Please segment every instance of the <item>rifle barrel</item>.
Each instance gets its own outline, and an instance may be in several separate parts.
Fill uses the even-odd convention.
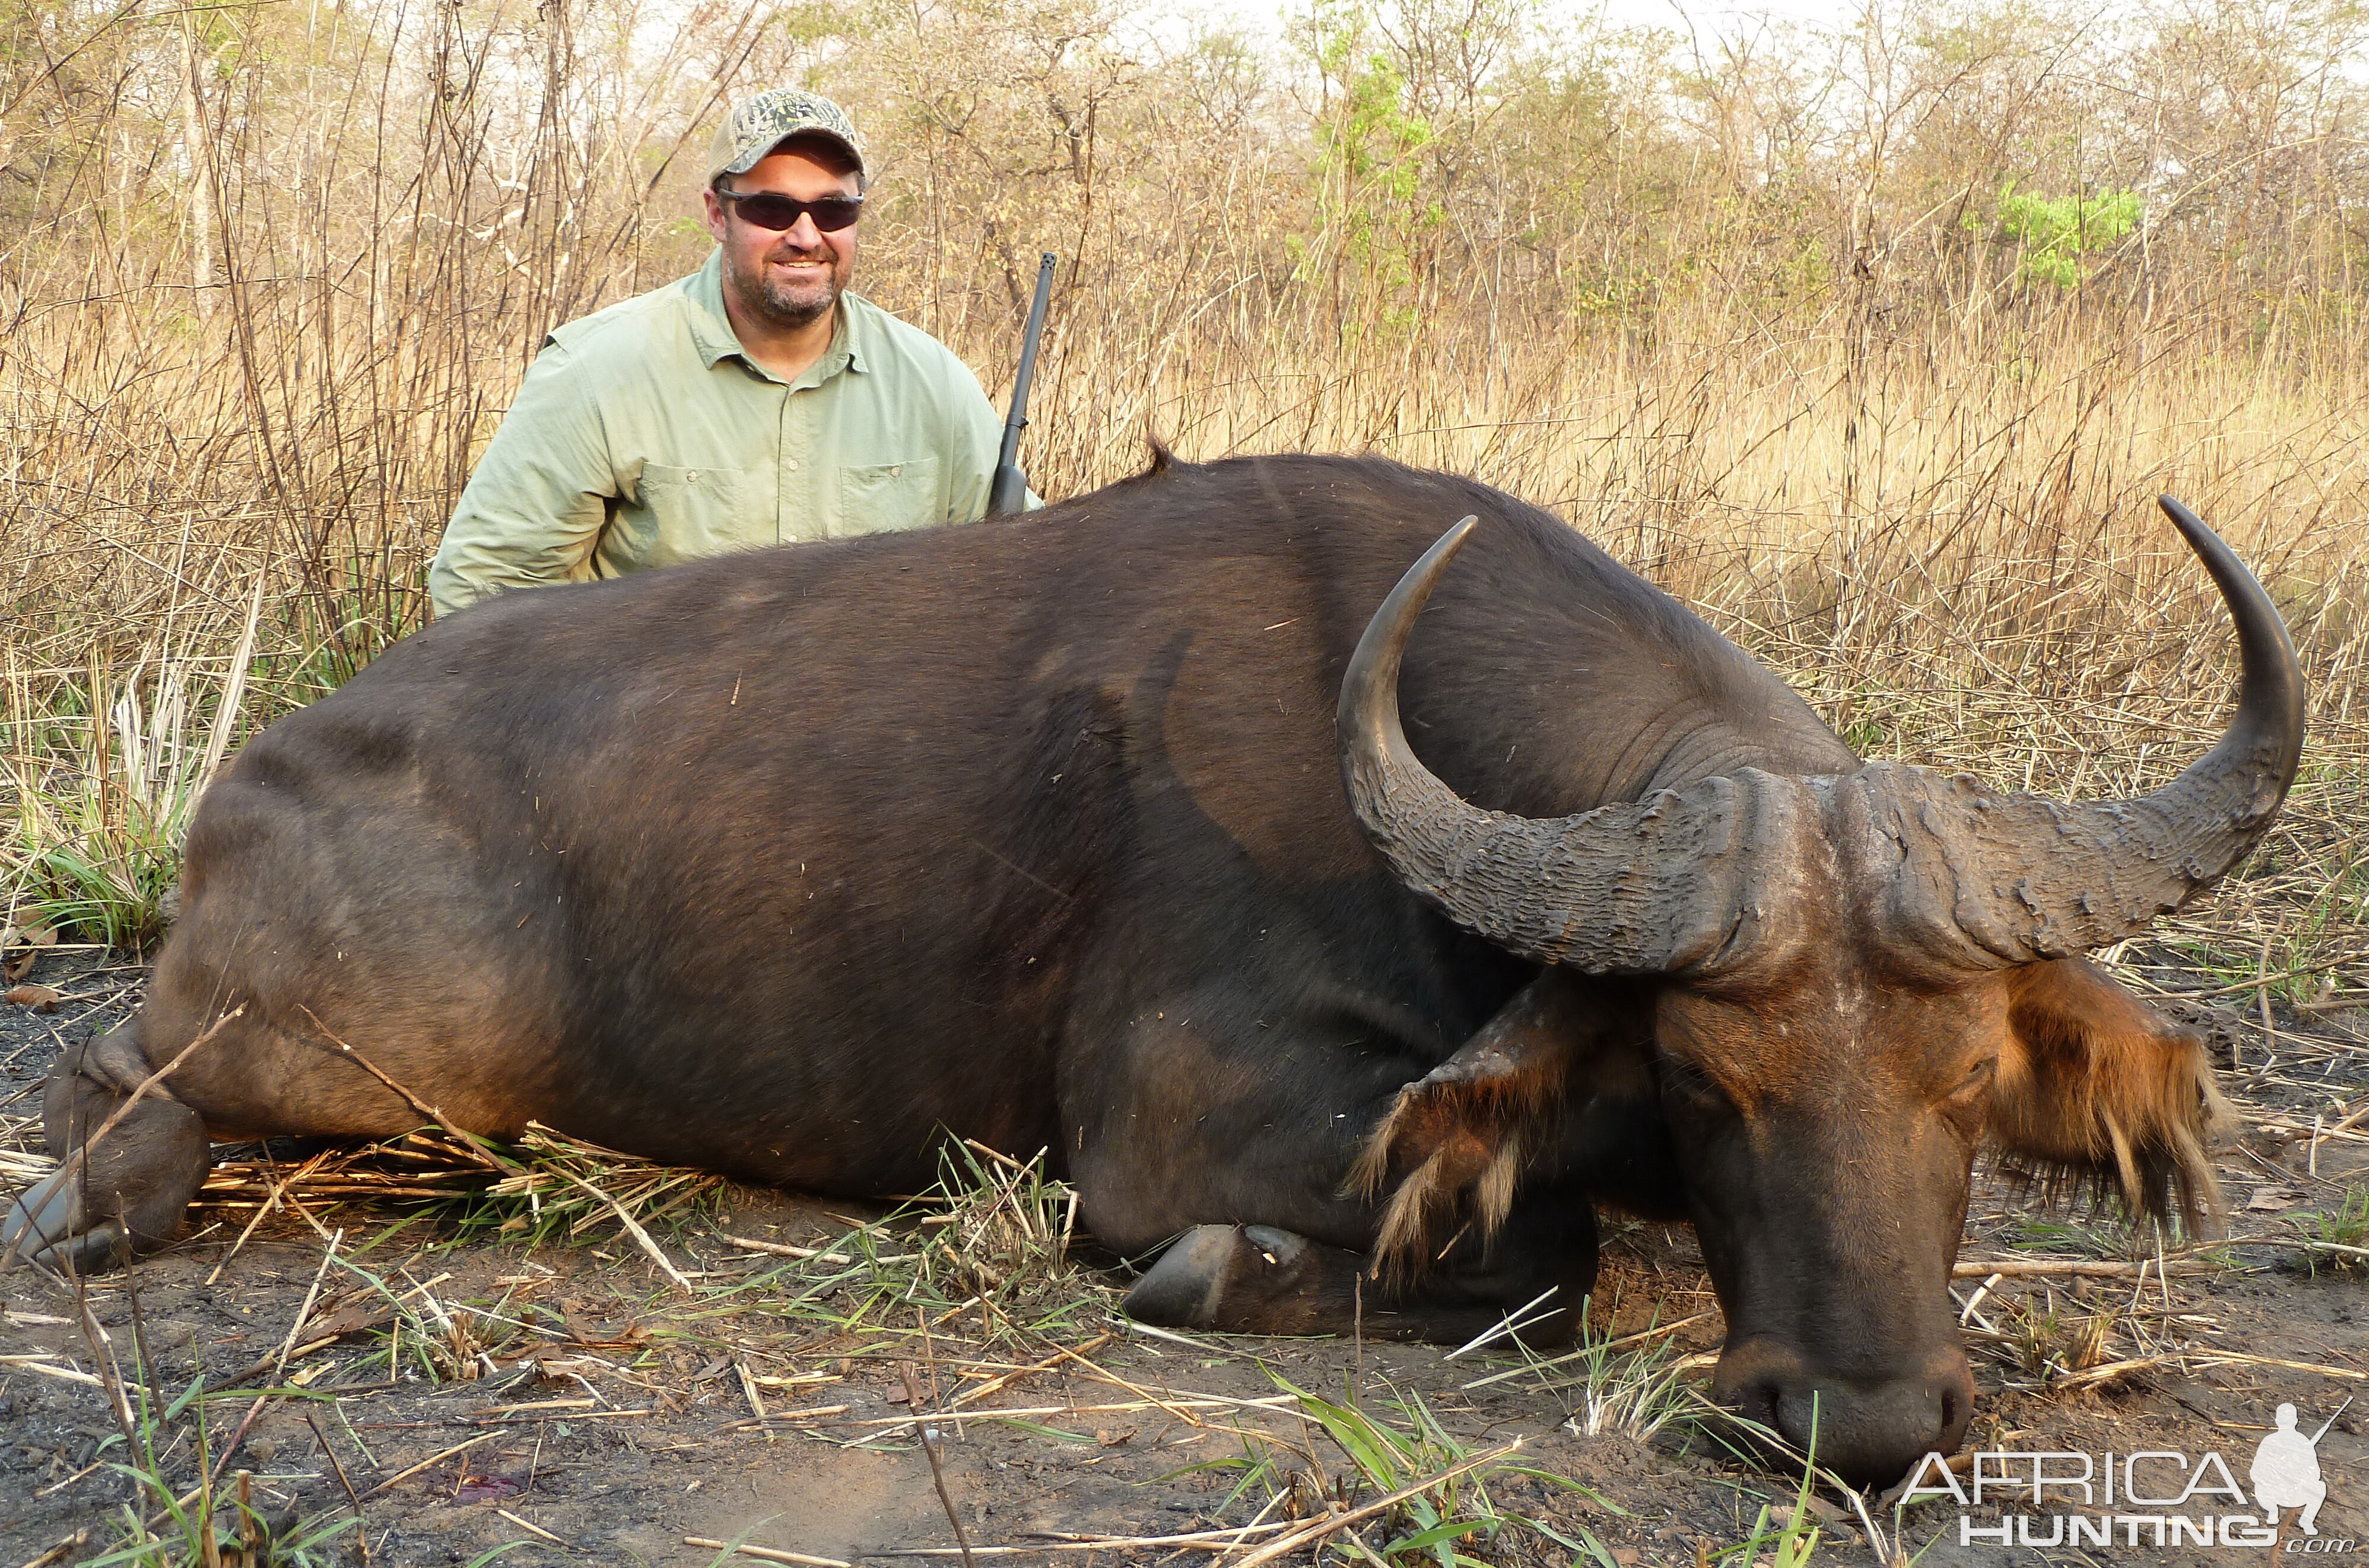
[[[1010,515],[1025,509],[1027,489],[1025,477],[1017,461],[1021,434],[1027,425],[1026,406],[1057,259],[1053,253],[1044,253],[1024,335],[1024,344],[1015,376],[1013,395],[987,507],[988,515]]]

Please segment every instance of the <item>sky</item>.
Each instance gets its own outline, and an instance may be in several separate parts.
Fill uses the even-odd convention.
[[[1765,21],[1838,29],[1865,11],[1868,0],[1549,0],[1548,10],[1588,17],[1600,13],[1616,27],[1658,27],[1684,34],[1690,28],[1705,37],[1733,33]],[[1222,19],[1253,35],[1271,39],[1280,36],[1286,13],[1300,7],[1273,0],[1187,0],[1173,12],[1180,17],[1189,16],[1213,24]]]

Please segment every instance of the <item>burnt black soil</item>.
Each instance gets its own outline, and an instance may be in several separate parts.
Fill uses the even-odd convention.
[[[358,1331],[288,1364],[312,1397],[266,1403],[223,1473],[247,1471],[258,1511],[327,1525],[360,1509],[372,1563],[464,1563],[512,1541],[501,1562],[709,1563],[717,1554],[684,1538],[734,1539],[826,1559],[932,1562],[956,1545],[947,1508],[909,1430],[902,1364],[917,1357],[820,1337],[748,1351],[727,1322],[686,1304],[640,1251],[618,1237],[563,1247],[466,1242],[418,1223],[376,1242],[370,1265],[535,1324],[468,1380],[429,1381],[406,1361],[391,1387],[385,1329]],[[1047,1413],[945,1424],[944,1488],[972,1544],[1026,1547],[1025,1562],[1208,1562],[1155,1548],[1046,1553],[1044,1534],[1165,1535],[1248,1521],[1272,1493],[1261,1483],[1228,1504],[1246,1450],[1336,1484],[1349,1465],[1319,1432],[1287,1411],[1186,1402],[1274,1399],[1277,1378],[1388,1416],[1418,1397],[1455,1440],[1476,1451],[1518,1436],[1527,1462],[1585,1484],[1584,1494],[1518,1479],[1493,1488],[1500,1510],[1532,1514],[1574,1541],[1590,1531],[1616,1563],[1689,1564],[1745,1539],[1762,1504],[1790,1499],[1791,1487],[1670,1423],[1655,1439],[1581,1433],[1574,1391],[1469,1381],[1512,1364],[1482,1355],[1448,1362],[1442,1349],[1333,1340],[1213,1340],[1199,1347],[1130,1332],[1095,1306],[1078,1319],[1086,1356],[1016,1378],[980,1405]],[[2220,1452],[2239,1482],[2278,1402],[2295,1402],[2307,1432],[2353,1397],[2317,1449],[2329,1494],[2314,1547],[2369,1539],[2369,1276],[2311,1268],[2294,1245],[2295,1216],[2332,1208],[2369,1182],[2369,1140],[2308,1139],[2314,1115],[2369,1091],[2369,1019],[2278,1013],[2267,1037],[2256,1018],[2190,1010],[2216,1027],[2247,1134],[2222,1162],[2233,1215],[2237,1266],[2156,1280],[2003,1279],[1975,1307],[1999,1334],[1973,1346],[1982,1397],[1974,1447],[2017,1450]],[[124,1458],[73,1288],[21,1265],[0,1278],[1,1564],[86,1561],[110,1544],[126,1505],[154,1505],[109,1463]],[[158,1389],[259,1387],[322,1264],[321,1237],[300,1217],[269,1215],[232,1255],[250,1212],[201,1211],[177,1246],[87,1290],[88,1311],[127,1367],[136,1327]],[[0,1006],[0,1148],[39,1149],[39,1083],[59,1047],[108,1026],[136,1002],[142,969],[61,953],[35,977],[70,998],[53,1014]],[[1595,1321],[1622,1333],[1708,1313],[1675,1335],[1681,1353],[1717,1348],[1716,1306],[1684,1229],[1614,1224]],[[832,1207],[781,1195],[738,1194],[729,1215],[660,1234],[675,1265],[699,1283],[750,1265],[715,1231],[796,1243],[843,1233]],[[1906,1545],[1928,1563],[2218,1562],[2282,1549],[2133,1546],[1960,1547],[1960,1509],[1944,1498],[1906,1515]],[[2096,1311],[2112,1318],[2110,1337],[2087,1358],[2139,1364],[2080,1387],[2047,1389],[2016,1342]],[[1979,1192],[1964,1255],[1987,1258],[2080,1242],[1992,1185]],[[949,1399],[967,1360],[990,1359],[970,1321],[942,1323],[918,1374]],[[1465,1550],[1493,1562],[1566,1563],[1574,1552],[1539,1535],[1512,1531]],[[349,1202],[314,1212],[322,1227],[368,1239],[400,1218],[387,1207]],[[172,1425],[159,1468],[178,1486],[196,1482],[193,1422]],[[1876,1562],[1858,1530],[1830,1521],[1820,1561]],[[212,1457],[250,1402],[210,1405]],[[319,1561],[364,1561],[350,1529]],[[751,1392],[789,1421],[752,1426]],[[1235,1425],[1277,1433],[1281,1445],[1240,1438]],[[1978,1528],[2004,1516],[1991,1505],[1970,1513]]]

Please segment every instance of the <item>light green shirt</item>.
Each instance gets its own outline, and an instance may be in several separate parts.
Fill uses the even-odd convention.
[[[842,292],[831,345],[796,381],[786,383],[747,359],[723,308],[719,251],[697,273],[555,329],[532,364],[459,500],[429,576],[433,604],[442,615],[509,587],[602,578],[738,549],[971,521],[984,513],[1002,427],[972,372],[942,343],[851,292]]]

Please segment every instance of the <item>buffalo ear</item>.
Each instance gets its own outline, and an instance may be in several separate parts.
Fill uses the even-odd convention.
[[[1550,968],[1520,992],[1448,1059],[1401,1091],[1368,1139],[1349,1179],[1348,1191],[1381,1206],[1373,1255],[1382,1271],[1399,1278],[1420,1273],[1432,1259],[1443,1236],[1470,1224],[1484,1237],[1494,1234],[1510,1209],[1516,1188],[1532,1162],[1551,1147],[1562,1112],[1566,1082],[1605,1030],[1605,1007],[1585,980]]]
[[[2228,1106],[2215,1086],[2203,1035],[2170,1024],[2084,959],[2065,959],[2020,967],[2009,973],[2008,1036],[1991,1096],[1990,1134],[2001,1150],[2003,1165],[2051,1198],[2114,1192],[2129,1215],[2181,1220],[2192,1236],[2217,1235],[2225,1219],[2218,1185],[2206,1152],[2234,1123]]]

